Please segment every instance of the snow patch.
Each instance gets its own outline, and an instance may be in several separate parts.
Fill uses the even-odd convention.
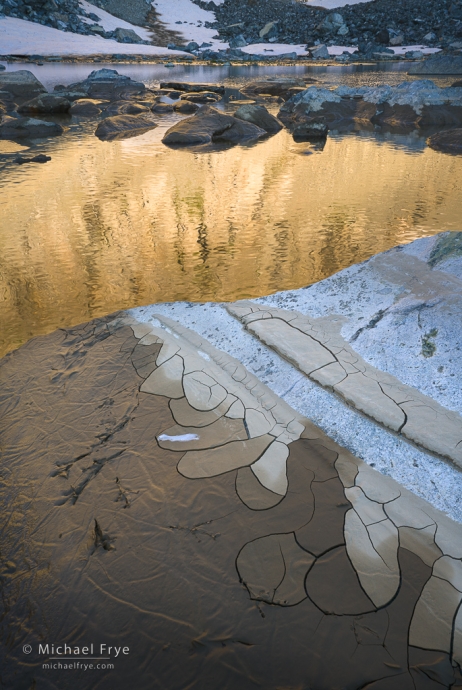
[[[94,36],[86,36],[63,31],[24,20],[10,17],[0,18],[0,50],[2,55],[36,55],[51,56],[86,55],[139,54],[164,57],[185,56],[184,52],[169,50],[163,47],[139,44],[121,44],[114,40],[109,40]]]

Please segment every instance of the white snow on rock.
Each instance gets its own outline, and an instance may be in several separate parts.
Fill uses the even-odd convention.
[[[228,47],[228,43],[224,43],[212,37],[217,35],[216,29],[209,29],[204,26],[205,22],[215,22],[216,18],[213,12],[204,10],[190,0],[155,0],[152,4],[155,10],[158,12],[160,21],[162,21],[168,29],[182,34],[186,42],[194,41],[200,44],[203,42],[211,43],[214,48],[224,48]]]
[[[137,26],[118,18],[111,14],[90,3],[85,0],[80,0],[80,6],[89,13],[93,13],[99,17],[99,21],[97,22],[84,17],[81,18],[83,22],[91,25],[96,23],[101,26],[107,31],[113,31],[119,28],[132,30],[143,40],[151,41],[152,39],[151,32],[143,27]]]
[[[69,32],[65,32],[39,24],[15,18],[5,17],[0,20],[0,54],[57,56],[76,55],[110,55],[119,53],[124,54],[141,54],[155,56],[185,56],[183,52],[169,50],[163,47],[139,44],[121,44],[114,40],[109,40],[94,36],[86,36]]]

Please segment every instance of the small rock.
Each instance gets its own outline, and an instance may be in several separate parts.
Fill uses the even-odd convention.
[[[403,35],[399,33],[399,35],[392,37],[389,42],[391,46],[399,46],[403,45],[404,41],[405,40]]]
[[[462,154],[462,129],[456,129],[448,130],[434,134],[427,139],[427,143],[429,147],[437,151],[456,155],[458,154]]]
[[[340,29],[344,30],[343,28],[346,24],[342,15],[336,12],[328,14],[324,20],[318,25],[317,29],[320,33],[327,34],[331,33],[338,34]],[[348,33],[348,26],[347,29],[346,33]]]
[[[186,100],[195,103],[203,104],[207,104],[216,103],[220,99],[219,95],[213,92],[200,92],[198,93],[192,93],[182,94],[181,97],[182,100]]]
[[[152,112],[159,114],[164,114],[173,112],[174,108],[171,104],[161,103],[156,103],[151,107]]]
[[[429,32],[423,37],[423,41],[426,42],[432,42],[437,40],[437,37],[435,33],[433,32]]]
[[[293,129],[292,133],[294,140],[309,140],[319,138],[325,138],[328,133],[328,126],[324,121],[320,120],[319,121],[314,120],[305,122],[299,124]]]
[[[244,34],[239,34],[239,35],[235,37],[230,39],[229,44],[230,48],[241,48],[247,46],[248,44],[243,35]]]
[[[415,51],[407,51],[404,56],[405,58],[414,59],[422,59],[424,55],[422,51],[417,50]]]
[[[100,122],[96,130],[95,135],[100,139],[104,141],[111,141],[124,138],[138,136],[158,126],[149,115],[120,115],[107,118]]]
[[[119,42],[123,43],[127,43],[138,44],[143,43],[143,39],[134,31],[132,29],[116,28],[114,32],[114,38]]]
[[[283,128],[282,124],[263,106],[259,105],[246,104],[239,107],[237,111],[234,113],[234,117],[251,123],[259,127],[269,133],[273,134],[279,131]]]
[[[4,65],[0,64],[0,71],[4,71],[6,69]]]
[[[43,154],[38,154],[37,156],[31,157],[18,156],[14,161],[17,164],[21,165],[27,163],[38,163],[42,164],[47,162],[51,160],[51,157]]]
[[[149,108],[147,106],[136,103],[133,103],[129,101],[115,101],[110,104],[105,110],[105,115],[113,116],[120,115],[136,115],[149,112]]]
[[[318,59],[328,59],[330,56],[326,44],[322,44],[320,45],[311,47],[306,49],[309,51],[311,57]]]
[[[86,117],[95,117],[102,112],[101,107],[102,101],[95,100],[91,99],[83,99],[79,100],[76,100],[72,105],[69,112],[71,116]]]
[[[184,50],[191,53],[200,49],[198,48],[200,47],[198,43],[194,41],[190,41],[185,47]]]
[[[178,113],[183,114],[194,114],[199,109],[198,105],[192,102],[182,100],[173,105],[173,110]]]

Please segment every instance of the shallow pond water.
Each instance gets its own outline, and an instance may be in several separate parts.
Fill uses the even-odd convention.
[[[0,355],[36,335],[117,310],[155,302],[226,300],[252,297],[310,284],[395,245],[446,230],[461,230],[462,159],[438,153],[426,147],[424,133],[401,134],[366,132],[347,134],[331,133],[322,152],[304,143],[295,143],[286,130],[256,144],[206,152],[167,149],[160,141],[177,116],[158,116],[158,127],[142,136],[117,142],[100,142],[94,135],[95,123],[68,118],[64,136],[32,144],[33,152],[45,152],[53,158],[47,165],[17,165],[12,162],[22,146],[0,141]],[[156,65],[116,65],[116,69],[153,86],[163,79],[218,82],[238,86],[264,76],[313,75],[326,85],[396,83],[407,78],[402,65],[385,66],[380,72],[375,68],[239,67],[167,67]],[[70,83],[86,77],[91,70],[107,65],[28,65],[50,90],[56,83]],[[452,82],[451,78],[439,81],[441,86]],[[18,63],[8,69],[26,68]]]

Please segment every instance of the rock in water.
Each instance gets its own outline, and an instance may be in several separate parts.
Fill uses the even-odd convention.
[[[152,112],[159,114],[165,114],[173,112],[174,108],[171,104],[163,103],[156,103],[151,107]]]
[[[20,165],[25,164],[30,162],[43,164],[50,161],[51,157],[43,154],[39,154],[36,156],[32,157],[18,156],[14,161],[15,163]]]
[[[110,141],[138,136],[158,126],[150,116],[141,114],[142,115],[118,115],[113,117],[109,117],[100,122],[96,130],[95,135],[100,139],[104,141]]]
[[[437,133],[429,137],[427,141],[428,146],[434,150],[452,154],[462,154],[462,129],[458,128]]]
[[[328,133],[328,125],[322,120],[313,119],[312,121],[308,121],[300,124],[295,127],[292,133],[294,140],[300,140],[325,139]]]
[[[234,144],[266,136],[266,131],[255,125],[224,114],[209,106],[204,106],[193,117],[184,119],[169,129],[162,140],[164,144],[170,144],[187,146],[192,145],[208,144],[214,142],[226,142]]]
[[[102,102],[98,100],[88,99],[80,99],[75,101],[74,102],[69,111],[71,115],[81,117],[95,117],[101,113],[101,106]]]
[[[24,103],[18,108],[18,112],[24,114],[63,114],[68,113],[71,107],[71,103],[65,98],[52,94],[44,94]]]
[[[246,104],[239,107],[237,111],[234,113],[234,117],[244,121],[249,122],[263,129],[268,133],[275,133],[281,130],[283,126],[264,106],[250,104]]]
[[[160,82],[160,89],[165,89],[186,92],[199,92],[206,91],[220,94],[221,95],[225,92],[225,87],[220,85],[212,84],[192,84],[184,82],[174,82],[171,81],[167,82]]]
[[[148,113],[149,109],[147,106],[136,103],[133,103],[129,101],[115,101],[110,104],[105,110],[105,114],[109,116],[124,115],[138,115],[144,113]]]
[[[3,73],[0,77],[0,91],[6,91],[13,95],[16,101],[20,103],[30,100],[42,94],[46,94],[47,90],[39,80],[29,70],[20,70],[13,72]]]
[[[25,117],[23,118],[5,118],[0,126],[0,139],[12,140],[28,138],[32,139],[56,136],[63,134],[64,130],[59,124],[52,122],[48,122]]]
[[[412,66],[408,72],[411,75],[457,75],[462,74],[462,56],[435,55],[417,64]]]
[[[84,81],[69,85],[63,90],[70,91],[74,91],[83,93],[92,98],[99,98],[112,100],[121,98],[123,94],[143,94],[147,89],[143,83],[134,81],[129,77],[118,74],[117,70],[104,69],[93,71]]]
[[[174,104],[173,109],[176,112],[183,114],[193,114],[197,112],[199,108],[197,104],[186,100],[182,100]]]

